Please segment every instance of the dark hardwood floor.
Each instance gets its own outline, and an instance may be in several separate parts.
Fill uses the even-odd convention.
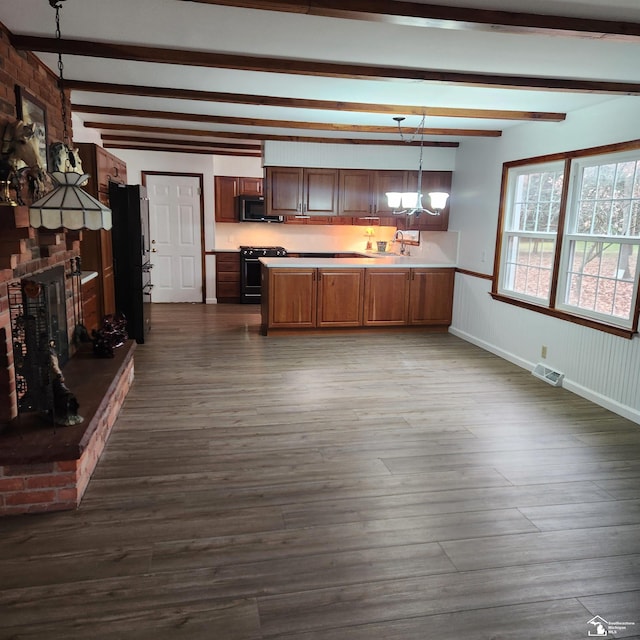
[[[448,334],[390,333],[260,337],[258,307],[249,305],[154,305],[151,339],[136,350],[136,380],[78,511],[0,519],[0,639],[282,640],[569,640],[587,638],[596,614],[610,622],[636,623],[607,637],[640,638],[640,427]]]

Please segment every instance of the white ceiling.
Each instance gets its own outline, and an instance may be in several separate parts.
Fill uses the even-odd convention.
[[[83,40],[97,44],[142,45],[164,49],[221,53],[311,63],[311,70],[321,70],[324,62],[361,66],[365,75],[373,67],[389,68],[389,79],[332,77],[127,60],[120,48],[110,57],[63,54],[65,80],[260,96],[399,106],[393,113],[275,106],[143,96],[134,88],[125,94],[72,90],[73,112],[111,138],[106,146],[145,145],[165,147],[173,141],[191,141],[260,144],[250,135],[338,138],[398,141],[393,129],[386,132],[332,131],[290,127],[291,122],[394,127],[393,115],[403,116],[402,106],[560,113],[570,118],[573,111],[629,93],[640,95],[640,0],[537,0],[535,4],[505,0],[434,0],[434,5],[509,12],[526,11],[561,17],[557,24],[573,31],[550,29],[541,32],[500,24],[480,25],[474,12],[461,13],[469,22],[421,20],[419,25],[399,24],[405,3],[388,0],[382,21],[253,9],[181,0],[62,0],[61,40]],[[46,0],[4,0],[0,6],[0,21],[16,36],[55,38],[55,11]],[[428,135],[427,140],[460,142],[465,139],[461,129],[501,132],[524,121],[475,113],[467,117],[428,116],[426,127],[457,130],[446,135]],[[189,120],[173,116],[138,117],[104,112],[92,113],[78,105],[282,121],[278,126]],[[588,86],[586,91],[533,89],[529,80],[519,89],[492,85],[503,75],[539,79],[582,80],[603,83],[626,83],[622,90],[609,86]],[[578,20],[566,21],[562,17],[598,19],[610,22],[611,31],[607,34],[585,32]],[[442,83],[415,78],[424,70],[444,72]],[[57,74],[57,53],[37,53],[47,65]],[[447,73],[482,74],[476,81],[458,82]],[[411,116],[404,124],[409,128],[417,126],[420,116]],[[142,137],[162,142],[135,142]],[[253,6],[262,6],[262,0],[253,0]],[[349,0],[336,6],[349,6]]]

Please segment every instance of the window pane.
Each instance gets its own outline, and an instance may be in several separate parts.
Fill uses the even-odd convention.
[[[504,267],[503,289],[539,299],[548,300],[550,293],[551,279],[555,244],[554,240],[545,238],[524,238],[516,236],[512,236],[508,239],[507,256]]]
[[[631,318],[635,276],[638,264],[638,245],[625,244],[614,242],[592,242],[575,240],[570,242],[570,256],[565,303],[578,308],[621,318]]]
[[[516,181],[509,228],[513,231],[546,232],[556,232],[557,228],[563,180],[563,171],[542,171],[518,175]]]
[[[586,167],[582,169],[580,181],[579,198],[576,207],[577,212],[573,232],[583,234],[636,237],[640,237],[640,226],[638,204],[640,197],[640,160],[604,164],[597,166]]]

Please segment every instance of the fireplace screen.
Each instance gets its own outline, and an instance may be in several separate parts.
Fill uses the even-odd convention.
[[[68,344],[65,281],[64,267],[60,266],[19,282],[11,283],[8,287],[17,399],[19,412],[40,411],[47,412],[53,409],[53,395],[51,375],[51,349],[55,349],[60,365],[68,360]]]

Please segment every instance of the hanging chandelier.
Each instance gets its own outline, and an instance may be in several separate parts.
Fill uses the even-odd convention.
[[[423,115],[418,128],[411,138],[406,139],[401,128],[401,124],[405,118],[403,117],[394,117],[402,142],[411,143],[418,135],[420,140],[419,165],[418,169],[417,190],[412,192],[387,192],[386,194],[388,205],[393,211],[393,215],[414,215],[417,217],[423,213],[434,216],[439,216],[447,204],[449,194],[445,192],[428,192],[432,209],[425,208],[422,204],[422,176],[424,137],[425,114]]]
[[[112,211],[80,187],[86,182],[90,175],[73,172],[54,171],[51,175],[55,185],[55,189],[29,206],[30,223],[32,227],[39,228],[54,229],[65,228],[73,230],[88,229],[95,230],[102,229],[109,230],[112,226]],[[72,158],[70,142],[67,126],[67,112],[64,88],[64,67],[61,52],[58,56],[59,83],[63,125],[63,142],[69,153],[69,157]],[[60,21],[60,9],[64,0],[49,0],[49,5],[55,9],[56,31],[56,39],[61,40]]]

